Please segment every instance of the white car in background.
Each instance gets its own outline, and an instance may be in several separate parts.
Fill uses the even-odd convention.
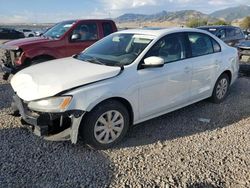
[[[19,31],[23,32],[26,38],[30,37],[34,37],[35,36],[35,32],[29,29],[22,29]]]
[[[34,133],[49,140],[69,140],[73,143],[77,143],[78,133],[82,136],[87,144],[95,148],[102,149],[111,147],[123,138],[130,126],[175,110],[210,97],[214,103],[221,103],[227,95],[229,87],[236,80],[238,73],[238,53],[236,49],[228,46],[215,36],[205,31],[186,28],[172,28],[168,29],[151,30],[147,29],[121,31],[110,35],[90,47],[81,53],[72,57],[50,61],[29,67],[17,73],[11,80],[11,84],[16,94],[13,98],[23,120],[33,126]]]

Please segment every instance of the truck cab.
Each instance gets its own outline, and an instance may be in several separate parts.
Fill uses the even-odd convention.
[[[66,57],[74,55],[79,53],[97,41],[106,36],[118,30],[115,24],[112,20],[69,20],[58,23],[46,31],[42,36],[15,40],[7,42],[0,46],[0,49],[4,50],[4,58],[0,61],[2,61],[1,67],[4,73],[3,79],[7,80],[10,74],[14,74],[18,71],[28,66],[54,59]]]

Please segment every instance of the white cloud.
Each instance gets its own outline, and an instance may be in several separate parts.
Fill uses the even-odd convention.
[[[0,15],[0,23],[6,24],[9,23],[23,23],[30,22],[30,19],[27,17],[23,15],[14,15],[10,16],[4,15]]]
[[[130,1],[126,0],[113,1],[107,0],[102,1],[105,3],[105,7],[110,9],[113,10],[118,10],[134,8],[142,7],[143,6],[156,5],[157,1],[158,0],[134,0]]]
[[[225,0],[209,0],[208,3],[210,5],[216,6],[219,5],[224,6],[222,5],[226,6],[226,5],[230,6],[234,6],[241,5],[241,4],[246,5],[250,4],[249,0],[229,0],[231,1]]]

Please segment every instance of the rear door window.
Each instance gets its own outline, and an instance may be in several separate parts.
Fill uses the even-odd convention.
[[[214,52],[213,43],[212,45],[211,37],[205,34],[199,33],[188,33],[188,37],[190,44],[192,52],[192,57],[195,57],[210,54]]]

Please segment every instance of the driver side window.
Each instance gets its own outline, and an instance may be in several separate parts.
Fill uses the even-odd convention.
[[[78,43],[80,41],[97,40],[97,25],[94,23],[83,23],[81,24],[80,24],[73,30],[72,35],[77,34],[79,35],[79,39],[77,39]]]
[[[218,34],[217,32],[217,37],[221,39],[225,39],[226,37],[226,33],[224,29],[220,29],[222,30],[219,30]]]
[[[145,58],[152,56],[155,56],[163,58],[165,63],[168,63],[180,60],[185,58],[186,56],[185,46],[184,46],[182,38],[183,38],[181,34],[172,34],[168,35],[159,40],[147,53]]]

